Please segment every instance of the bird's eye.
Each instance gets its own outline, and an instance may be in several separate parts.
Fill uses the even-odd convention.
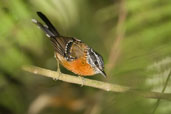
[[[95,62],[96,66],[98,63],[96,60]]]

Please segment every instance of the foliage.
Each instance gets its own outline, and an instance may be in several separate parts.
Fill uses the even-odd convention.
[[[145,99],[130,95],[110,93],[96,90],[86,87],[81,87],[40,77],[36,77],[32,74],[21,71],[21,65],[32,64],[37,66],[44,67],[49,69],[56,70],[56,62],[53,56],[53,48],[48,39],[31,21],[32,17],[38,19],[36,15],[36,11],[41,11],[46,14],[57,28],[62,35],[69,36],[73,36],[78,38],[85,42],[99,52],[104,58],[106,65],[110,63],[116,64],[109,70],[107,67],[109,77],[107,81],[112,83],[116,83],[146,90],[152,90],[161,91],[168,73],[170,70],[170,62],[169,60],[162,64],[162,68],[159,63],[157,67],[149,70],[148,68],[155,63],[170,58],[171,42],[171,1],[169,0],[114,0],[59,0],[32,0],[28,1],[24,0],[0,0],[0,25],[1,23],[0,30],[0,113],[11,114],[20,114],[27,113],[34,100],[45,94],[51,98],[47,105],[39,113],[51,114],[56,113],[76,113],[80,114],[84,113],[99,114],[111,114],[115,113],[120,114],[137,114],[152,113],[156,100]],[[123,33],[123,37],[118,45],[117,51],[119,52],[116,58],[116,62],[109,61],[109,57],[111,52],[111,47],[115,44],[120,33]],[[161,101],[161,104],[156,111],[156,114],[170,114],[169,101]],[[119,18],[123,13],[125,11],[125,19],[123,23],[119,25]],[[99,75],[89,78],[106,81],[104,78]],[[63,68],[62,67],[62,72],[67,73],[72,73]],[[167,93],[171,85],[168,84]],[[156,69],[159,67],[161,68],[160,70]]]

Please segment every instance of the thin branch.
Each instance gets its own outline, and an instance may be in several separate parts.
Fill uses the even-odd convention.
[[[127,87],[116,85],[112,84],[99,81],[89,79],[85,78],[83,78],[84,80],[84,86],[88,86],[96,88],[102,89],[106,91],[121,92],[125,92],[129,90],[129,88]],[[49,77],[54,79],[54,77],[59,75],[58,72],[49,70],[42,68],[34,66],[27,66],[23,67],[23,70],[36,74],[43,75],[41,76]],[[82,85],[83,82],[82,82],[81,78],[78,78],[78,76],[74,76],[66,74],[61,73],[59,78],[57,79],[59,80],[71,83]]]
[[[96,88],[101,89],[107,91],[115,92],[120,93],[129,93],[135,95],[141,96],[147,98],[160,99],[171,100],[171,93],[167,93],[151,92],[146,92],[138,90],[132,89],[129,87],[119,85],[115,84],[108,83],[100,81],[93,80],[84,78],[84,86],[87,86]],[[38,67],[34,66],[26,66],[22,68],[24,69],[22,70],[29,72],[40,75],[47,77],[54,78],[54,77],[59,75],[58,72],[53,71]],[[66,74],[61,73],[59,79],[59,80],[67,82],[81,85],[82,84],[82,80],[76,76],[74,76]]]
[[[164,86],[162,90],[162,92],[163,94],[168,84],[169,80],[171,76],[171,71],[170,71],[167,78]],[[162,99],[158,99],[156,103],[156,105],[153,111],[153,114],[155,114],[156,111],[160,103],[160,100]]]

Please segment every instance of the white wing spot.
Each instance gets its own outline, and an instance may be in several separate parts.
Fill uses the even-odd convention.
[[[43,25],[44,27],[49,28],[47,25]]]
[[[36,19],[32,19],[33,24],[34,23],[37,23],[37,20]]]
[[[50,37],[50,35],[46,34],[47,37]]]

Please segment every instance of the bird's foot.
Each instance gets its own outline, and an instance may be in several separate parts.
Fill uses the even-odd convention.
[[[53,77],[53,80],[56,80],[54,81],[59,80],[59,78],[60,78],[62,74],[60,70],[60,68],[58,68],[57,71],[58,74]]]
[[[82,76],[79,76],[80,79],[82,83],[81,82],[81,87],[83,87],[85,80]]]

